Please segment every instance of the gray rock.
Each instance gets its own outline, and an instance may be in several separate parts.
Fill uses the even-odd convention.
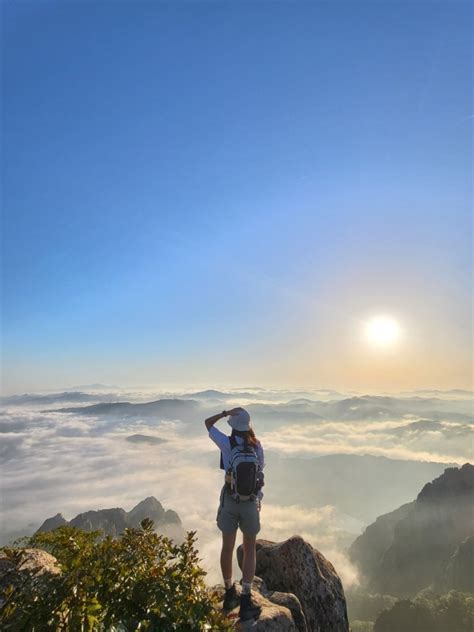
[[[301,603],[296,595],[288,592],[272,591],[269,590],[261,578],[255,577],[254,584],[262,595],[264,597],[274,604],[286,608],[291,612],[295,625],[297,632],[309,632]]]
[[[254,602],[262,607],[262,613],[258,619],[244,622],[239,621],[238,614],[239,607],[228,613],[229,618],[235,622],[235,628],[240,632],[309,632],[304,621],[304,616],[298,601],[294,595],[279,593],[268,590],[261,578],[255,577],[252,590],[252,598]],[[219,586],[211,590],[217,593],[220,599],[223,599],[224,591],[223,587]],[[300,624],[295,621],[294,613],[299,609],[298,617]],[[237,591],[240,595],[241,588],[237,584]],[[302,621],[304,627],[300,626]]]
[[[263,540],[257,540],[257,555],[256,574],[263,579],[268,590],[294,594],[300,602],[306,621],[308,632],[349,632],[346,602],[341,580],[330,562],[318,551],[298,536],[294,536],[281,543],[275,543]],[[236,550],[240,566],[243,552],[241,546]]]
[[[0,552],[0,608],[3,604],[4,600],[4,591],[9,585],[18,588],[24,585],[30,586],[31,584],[25,582],[26,576],[32,576],[34,582],[41,592],[43,582],[46,587],[48,583],[44,581],[54,575],[59,575],[61,571],[56,558],[45,551],[38,549],[21,549],[10,554],[4,551]]]

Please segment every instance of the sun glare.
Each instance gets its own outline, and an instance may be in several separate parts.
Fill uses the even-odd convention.
[[[375,346],[386,347],[393,345],[400,338],[400,327],[396,320],[390,317],[384,316],[378,316],[369,320],[366,325],[366,336],[368,341]]]

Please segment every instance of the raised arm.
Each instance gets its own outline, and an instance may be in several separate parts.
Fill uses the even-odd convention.
[[[224,410],[222,412],[210,417],[205,420],[205,425],[208,431],[216,422],[217,422],[221,419],[226,417],[229,413]]]
[[[213,416],[212,416],[205,420],[205,424],[208,431],[216,422],[217,422],[221,419],[230,416],[237,415],[242,409],[241,407],[237,407],[227,411],[225,410]]]

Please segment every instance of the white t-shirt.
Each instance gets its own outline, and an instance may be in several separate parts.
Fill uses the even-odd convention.
[[[226,435],[214,426],[209,429],[209,437],[214,441],[221,451],[223,459],[224,470],[227,471],[229,464],[231,452],[230,437]],[[262,470],[264,466],[264,456],[263,449],[259,441],[256,448],[257,455],[260,467]],[[236,436],[236,442],[241,445],[245,442],[242,437]]]

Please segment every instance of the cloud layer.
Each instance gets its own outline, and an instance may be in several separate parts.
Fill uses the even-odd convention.
[[[119,506],[127,510],[148,495],[156,496],[165,506],[178,512],[186,529],[197,530],[201,555],[211,581],[219,580],[218,563],[220,536],[214,521],[223,474],[218,469],[218,451],[206,435],[203,423],[204,413],[216,403],[207,401],[201,404],[203,413],[193,421],[184,422],[167,413],[166,419],[140,416],[87,415],[80,412],[63,413],[46,411],[36,400],[11,405],[0,414],[2,489],[2,537],[4,542],[14,533],[34,530],[48,517],[61,511],[67,520],[85,510]],[[380,421],[331,421],[300,417],[297,422],[283,424],[281,408],[270,403],[260,418],[258,412],[254,412],[254,422],[266,450],[285,455],[296,455],[302,458],[326,454],[368,454],[407,459],[462,463],[470,458],[471,427],[463,422],[422,419],[417,414]],[[347,585],[356,580],[356,573],[344,557],[344,550],[364,527],[363,522],[336,508],[335,503],[311,506],[288,502],[292,490],[281,490],[287,501],[280,504],[274,494],[263,504],[261,537],[277,540],[299,533],[323,552],[335,565]],[[285,404],[288,416],[301,412],[302,401]],[[56,401],[46,400],[47,408],[51,408],[51,403],[64,404],[65,396],[59,396]],[[278,407],[273,417],[270,412],[273,405]],[[146,439],[129,440],[138,434]],[[302,408],[315,408],[311,402]],[[139,393],[135,401],[144,401]]]

